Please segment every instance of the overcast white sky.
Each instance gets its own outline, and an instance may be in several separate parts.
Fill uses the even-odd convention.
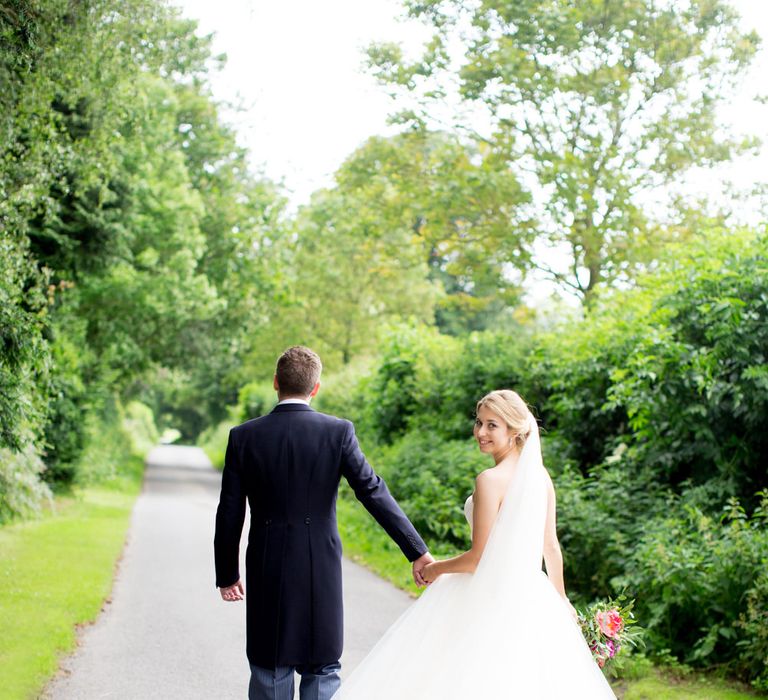
[[[395,22],[400,6],[396,0],[216,0],[174,0],[186,16],[200,20],[201,32],[215,32],[214,50],[228,54],[227,68],[210,78],[216,98],[240,102],[247,110],[239,114],[227,114],[228,120],[236,125],[242,143],[250,149],[253,165],[263,165],[266,175],[283,181],[291,192],[294,205],[306,202],[313,191],[332,182],[331,176],[344,159],[369,136],[387,132],[386,118],[393,105],[382,89],[362,70],[363,48],[373,40],[409,40],[417,46],[420,33]]]
[[[214,51],[228,54],[226,69],[210,77],[216,98],[241,104],[246,110],[226,113],[227,120],[236,126],[240,142],[250,150],[252,163],[272,179],[285,183],[294,206],[307,202],[313,190],[332,184],[332,174],[350,153],[373,134],[395,133],[385,122],[394,105],[379,85],[363,71],[363,48],[373,41],[399,41],[416,50],[426,33],[420,26],[399,21],[402,4],[397,0],[172,0],[186,16],[199,20],[201,33],[215,33]],[[768,107],[752,102],[754,94],[768,94],[768,51],[763,47],[740,94],[722,113],[723,121],[731,121],[740,132],[757,135],[768,142]],[[717,172],[691,177],[691,189],[714,198],[720,197],[724,180],[743,188],[768,180],[768,145],[757,158],[745,158]],[[768,44],[768,0],[731,0],[743,16],[745,29],[755,29]],[[744,211],[745,218],[753,223],[758,215]]]

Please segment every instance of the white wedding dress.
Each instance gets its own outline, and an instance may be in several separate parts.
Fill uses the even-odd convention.
[[[519,459],[480,562],[474,574],[447,574],[440,576],[396,622],[342,684],[332,700],[598,700],[615,697],[591,653],[569,610],[542,569],[544,532],[547,504],[547,482],[541,457],[538,427],[531,415],[531,431]],[[473,503],[471,495],[465,503],[465,514],[471,528]]]

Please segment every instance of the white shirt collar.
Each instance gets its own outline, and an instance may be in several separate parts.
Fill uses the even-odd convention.
[[[277,405],[290,404],[302,404],[309,405],[309,401],[305,399],[297,398],[290,398],[279,401]]]

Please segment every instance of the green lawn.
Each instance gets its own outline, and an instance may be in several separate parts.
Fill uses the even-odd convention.
[[[140,487],[142,465],[137,461],[130,476],[118,479],[106,486],[82,489],[72,496],[57,498],[54,510],[35,520],[11,524],[0,528],[0,689],[3,700],[24,700],[37,697],[41,689],[57,669],[60,656],[74,648],[76,625],[94,621],[111,589],[116,562],[122,550],[131,509]]]
[[[681,678],[676,676],[674,672],[666,672],[656,669],[643,678],[631,681],[621,681],[616,684],[616,689],[621,700],[754,700],[758,695],[750,692],[745,688],[740,688],[736,684],[709,677],[703,674],[695,674]]]
[[[398,548],[359,503],[340,497],[337,506],[339,528],[346,556],[368,568],[413,595],[418,595],[418,590],[411,580],[410,566]],[[736,684],[726,682],[701,674],[693,674],[681,677],[673,671],[650,667],[647,662],[635,664],[627,678],[613,682],[617,696],[623,700],[753,700],[759,696]],[[447,552],[432,552],[438,558],[452,554]]]

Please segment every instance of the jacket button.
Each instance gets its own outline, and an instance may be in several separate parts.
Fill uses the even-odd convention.
[[[304,521],[306,525],[307,524],[310,524],[310,518],[308,517],[306,517]]]
[[[266,519],[265,521],[265,525],[270,525],[272,521],[270,520],[272,519]]]

